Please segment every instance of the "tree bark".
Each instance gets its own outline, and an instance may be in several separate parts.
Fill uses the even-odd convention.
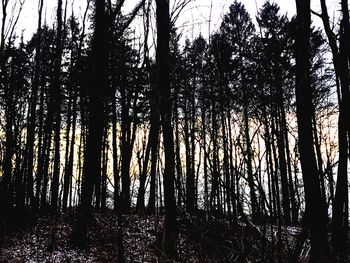
[[[55,124],[54,129],[55,136],[54,137],[54,166],[52,182],[51,189],[51,209],[55,212],[58,208],[59,177],[60,175],[60,142],[61,120],[61,99],[62,101],[61,92],[61,64],[63,49],[63,31],[62,8],[62,0],[58,0],[57,15],[57,26],[56,45],[54,65],[54,78],[53,82],[51,95],[53,111]]]
[[[101,160],[102,142],[104,126],[105,111],[105,104],[107,97],[108,83],[107,79],[108,65],[108,41],[106,37],[107,33],[107,25],[105,19],[105,0],[95,0],[95,27],[92,46],[92,78],[88,88],[89,94],[88,110],[89,114],[88,119],[88,130],[84,160],[83,177],[81,195],[81,200],[80,211],[76,230],[74,240],[78,245],[82,246],[86,245],[88,219],[91,212],[91,206],[93,195],[93,188],[97,179],[101,177]]]
[[[157,32],[157,47],[156,54],[158,79],[157,88],[157,93],[159,94],[160,102],[159,106],[161,119],[161,124],[163,132],[163,138],[165,157],[165,166],[163,183],[164,183],[165,220],[164,251],[169,257],[175,258],[177,253],[176,251],[177,237],[176,206],[174,192],[174,186],[175,174],[174,167],[175,163],[173,131],[172,122],[172,109],[170,95],[171,92],[169,74],[170,74],[169,61],[170,20],[169,9],[169,0],[156,0]]]
[[[321,194],[319,176],[318,176],[316,160],[314,150],[312,128],[312,91],[310,79],[311,58],[310,53],[310,35],[311,29],[310,0],[296,0],[297,16],[296,54],[296,95],[297,113],[298,133],[299,139],[298,143],[304,184],[306,209],[305,221],[307,226],[310,230],[311,240],[311,253],[310,262],[332,262],[328,243],[326,226],[327,220],[326,205],[323,201]]]

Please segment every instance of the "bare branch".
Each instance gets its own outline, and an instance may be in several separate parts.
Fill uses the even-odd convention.
[[[22,11],[24,6],[25,0],[17,0],[13,5],[11,9],[11,12],[12,16],[11,16],[7,26],[7,28],[4,33],[2,40],[5,44],[6,38],[10,42],[13,36],[15,28],[17,24]],[[7,0],[6,6],[9,2],[9,0]],[[19,6],[17,5],[18,3],[19,5]],[[4,29],[6,27],[5,25]]]
[[[193,0],[181,0],[177,1],[175,0],[173,5],[170,17],[171,21],[171,26],[175,26],[174,25],[179,17],[184,8]]]
[[[311,9],[311,13],[317,16],[322,19],[322,14],[320,14],[316,12]]]
[[[7,8],[9,0],[2,0],[1,5],[2,3],[2,23],[1,27],[0,44],[0,52],[4,50],[5,34],[5,27],[7,15]]]
[[[145,1],[146,0],[141,0],[135,7],[132,12],[128,15],[129,17],[126,22],[122,25],[122,27],[117,33],[117,38],[120,37],[129,26],[134,19],[137,14],[143,5],[144,5]]]
[[[87,0],[86,8],[83,16],[82,29],[81,35],[80,36],[79,51],[82,49],[83,44],[85,36],[85,31],[87,15],[88,11],[90,6],[91,0]]]

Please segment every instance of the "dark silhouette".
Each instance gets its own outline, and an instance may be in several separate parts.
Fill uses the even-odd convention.
[[[310,1],[296,0],[297,13],[294,18],[282,13],[277,2],[267,1],[252,15],[239,0],[233,1],[217,25],[213,24],[214,1],[209,6],[210,18],[202,13],[203,21],[187,24],[182,21],[189,13],[201,12],[203,8],[188,0],[140,0],[135,3],[129,0],[86,0],[82,15],[71,0],[57,0],[53,16],[46,9],[47,1],[38,0],[35,8],[30,0],[1,0],[0,59],[0,262],[24,261],[36,254],[37,261],[50,259],[59,261],[126,262],[133,261],[238,262],[343,262],[349,257],[348,238],[349,227],[348,172],[350,127],[346,117],[350,106],[349,75],[350,53],[349,49],[350,25],[347,0],[340,1],[333,23],[329,16],[331,9],[321,0],[321,14],[310,8]],[[20,31],[22,10],[37,8],[36,29],[30,37]],[[323,29],[312,27],[312,17],[323,22]]]

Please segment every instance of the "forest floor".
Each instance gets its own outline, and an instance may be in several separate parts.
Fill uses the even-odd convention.
[[[88,247],[84,249],[80,249],[72,245],[71,238],[75,224],[75,215],[71,213],[62,213],[58,215],[42,215],[32,224],[7,234],[0,250],[0,263],[9,263],[70,262],[82,262],[86,263],[99,262],[117,262],[118,245],[117,238],[117,217],[112,211],[101,214],[96,212],[88,234],[89,238]],[[185,213],[178,218],[179,229],[178,249],[178,262],[270,262],[277,261],[288,262],[287,253],[288,242],[286,242],[277,249],[277,243],[271,240],[273,228],[264,230],[260,228],[243,224],[233,225],[227,220],[209,222],[205,219],[201,220],[197,217]],[[173,262],[165,257],[160,248],[163,230],[164,216],[130,214],[123,217],[123,241],[125,258],[125,262]],[[288,233],[292,243],[296,235],[291,229]],[[275,251],[279,250],[279,255],[274,258]]]

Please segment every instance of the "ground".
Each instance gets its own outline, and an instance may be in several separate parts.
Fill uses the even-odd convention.
[[[76,215],[72,213],[61,213],[57,215],[41,215],[36,218],[35,222],[23,227],[19,230],[9,232],[6,236],[1,249],[0,262],[12,263],[26,262],[30,263],[49,262],[82,262],[86,263],[99,262],[117,262],[118,251],[117,240],[117,217],[111,210],[106,213],[96,213],[89,229],[88,247],[82,249],[72,245],[71,238],[76,221]],[[269,262],[280,260],[286,255],[282,252],[280,258],[271,259],[271,230],[264,230],[243,224],[233,224],[228,220],[209,220],[184,213],[178,219],[179,228],[178,253],[178,262]],[[160,215],[141,215],[131,214],[123,216],[123,242],[126,262],[174,262],[165,257],[161,249],[164,217]]]

